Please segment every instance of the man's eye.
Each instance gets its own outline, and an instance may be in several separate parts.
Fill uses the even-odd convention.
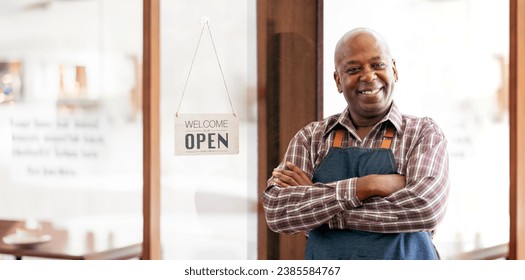
[[[346,72],[350,74],[352,74],[356,73],[360,71],[360,67],[352,67],[348,68]]]
[[[371,66],[375,69],[384,69],[386,67],[386,63],[382,63],[383,62],[379,63],[375,63]]]

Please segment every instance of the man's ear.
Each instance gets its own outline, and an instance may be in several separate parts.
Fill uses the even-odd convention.
[[[334,79],[336,83],[337,88],[339,93],[342,93],[343,92],[342,87],[340,81],[340,77],[337,71],[338,70],[335,70],[333,76],[334,74]]]
[[[393,67],[392,65],[393,72],[395,79],[396,83],[398,80],[398,74],[396,66],[395,59],[392,59],[392,63]]]

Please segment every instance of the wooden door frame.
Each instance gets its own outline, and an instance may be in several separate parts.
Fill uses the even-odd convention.
[[[143,102],[142,106],[143,112],[143,246],[142,259],[150,260],[155,259],[161,259],[160,222],[160,25],[160,0],[143,0]]]
[[[525,0],[510,0],[510,41],[509,64],[509,110],[510,142],[510,190],[509,194],[510,204],[510,224],[509,259],[525,259]]]
[[[304,259],[305,234],[288,235],[277,234],[269,230],[266,223],[260,198],[266,187],[266,182],[272,171],[281,160],[290,140],[297,131],[309,122],[322,118],[323,64],[323,0],[257,0],[257,39],[258,135],[258,194],[259,198],[258,211],[258,259]]]

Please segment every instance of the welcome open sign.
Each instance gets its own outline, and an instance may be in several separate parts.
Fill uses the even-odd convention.
[[[239,154],[239,129],[238,118],[230,112],[226,114],[179,114],[175,116],[175,155],[207,155],[230,154]]]

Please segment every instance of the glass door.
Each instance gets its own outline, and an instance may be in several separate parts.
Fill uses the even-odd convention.
[[[201,0],[197,1],[165,0],[161,2],[161,181],[162,204],[161,217],[162,259],[256,259],[257,198],[256,173],[257,168],[256,53],[255,0]],[[238,154],[218,155],[175,155],[175,113],[190,114],[231,113],[234,109],[239,125],[239,150]],[[196,147],[198,143],[192,142],[185,147]],[[209,145],[208,138],[202,145]]]

